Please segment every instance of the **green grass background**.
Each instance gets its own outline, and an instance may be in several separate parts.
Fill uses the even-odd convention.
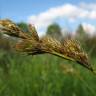
[[[74,62],[68,61],[58,57],[51,55],[47,54],[43,55],[32,56],[28,56],[24,54],[16,53],[12,53],[1,50],[0,53],[0,96],[96,96],[96,75],[93,74],[78,64]],[[63,66],[63,64],[67,66],[68,65],[72,65],[75,71],[76,72],[80,74],[80,79],[78,74],[66,73],[63,72],[67,70],[62,70],[61,63]],[[96,61],[95,59],[92,59],[92,63],[94,64],[94,67],[96,67],[95,65]]]

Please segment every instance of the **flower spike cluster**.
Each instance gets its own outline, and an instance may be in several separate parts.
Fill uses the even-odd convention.
[[[34,26],[30,25],[28,26],[29,32],[24,32],[14,23],[10,20],[0,20],[0,32],[4,32],[3,33],[14,37],[21,38],[21,40],[17,42],[16,47],[15,47],[17,51],[27,53],[25,54],[34,55],[47,53],[55,55],[63,58],[66,59],[77,62],[78,63],[82,65],[88,69],[92,71],[93,71],[93,69],[90,63],[89,62],[88,55],[85,53],[76,40],[71,39],[67,39],[62,43],[55,39],[49,36],[45,36],[41,38],[39,38],[39,37],[36,30]]]

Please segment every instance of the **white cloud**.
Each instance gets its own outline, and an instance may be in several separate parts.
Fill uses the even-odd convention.
[[[59,7],[51,8],[48,10],[37,15],[33,15],[28,18],[28,22],[31,23],[35,24],[37,27],[37,28],[40,27],[44,27],[52,23],[52,21],[53,23],[55,19],[64,17],[65,16],[69,18],[76,18],[78,13],[81,11],[84,11],[82,10],[77,8],[77,7],[70,4],[67,4]]]
[[[79,7],[88,11],[86,14],[86,17],[90,19],[96,19],[96,3],[85,3],[83,2],[79,4]],[[84,12],[84,14],[85,14],[85,13]]]
[[[35,25],[38,31],[39,30],[43,28],[46,28],[49,24],[53,23],[56,19],[67,17],[70,22],[74,22],[75,21],[79,18],[83,18],[84,20],[84,18],[91,19],[96,19],[96,4],[89,4],[89,5],[85,3],[81,3],[81,4],[78,5],[80,6],[69,4],[65,4],[61,6],[55,7],[49,9],[44,12],[42,12],[36,15],[29,16],[28,21],[30,23]],[[88,5],[89,7],[87,7]],[[90,11],[89,9],[90,8]]]
[[[87,33],[90,35],[92,35],[96,34],[96,26],[95,26],[91,24],[86,23],[82,23],[82,25],[84,29],[86,32]]]
[[[82,2],[79,4],[81,8],[92,10],[96,10],[96,3],[86,3]]]

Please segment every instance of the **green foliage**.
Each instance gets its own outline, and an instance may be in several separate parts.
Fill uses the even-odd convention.
[[[85,49],[88,53],[90,56],[94,58],[96,55],[96,49],[95,51],[96,47],[96,36],[95,35],[93,36],[89,36],[84,30],[81,24],[77,27],[79,28],[77,30],[76,37],[75,38],[79,40],[81,43],[83,47],[84,49],[85,47]]]
[[[85,31],[84,30],[83,26],[80,24],[77,29],[76,36],[77,34],[77,38],[81,40],[87,37],[87,35]]]
[[[26,23],[22,22],[16,24],[25,32],[28,32],[28,25]]]
[[[86,38],[85,43],[85,47],[91,57],[95,57],[96,55],[96,36],[92,36],[94,37]]]
[[[48,26],[46,34],[49,35],[50,35],[55,38],[59,40],[63,39],[62,38],[62,35],[60,26],[58,24],[54,23]]]
[[[0,67],[0,96],[75,96],[95,96],[96,92],[96,90],[95,81],[96,77],[94,76],[90,73],[89,72],[82,69],[78,65],[76,66],[74,63],[73,66],[77,67],[76,69],[78,68],[79,73],[80,71],[81,76],[85,81],[85,82],[80,79],[76,74],[68,73],[63,73],[63,71],[66,72],[66,70],[62,70],[62,67],[60,67],[61,63],[63,65],[70,65],[71,62],[65,61],[62,59],[55,56],[46,55],[30,56],[22,56],[19,54],[13,54],[8,55],[8,53],[4,53],[7,55],[5,59],[6,62],[2,64],[7,64],[8,63],[9,65],[7,73],[3,71],[4,67]],[[0,52],[1,53],[3,53],[3,51]],[[89,86],[85,85],[88,84]],[[7,58],[8,60],[8,61],[6,60]]]

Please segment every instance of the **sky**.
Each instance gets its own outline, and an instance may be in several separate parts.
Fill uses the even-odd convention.
[[[96,17],[96,0],[0,0],[0,18],[3,19],[8,18],[14,21],[15,22],[24,22],[29,23],[35,25],[39,34],[40,35],[44,34],[45,30],[46,31],[47,26],[53,23],[57,23],[61,26],[62,30],[66,30],[65,29],[72,32],[75,31],[79,24],[83,24],[82,25],[84,29],[84,30],[90,34],[92,34],[96,33],[96,21],[95,23]]]

